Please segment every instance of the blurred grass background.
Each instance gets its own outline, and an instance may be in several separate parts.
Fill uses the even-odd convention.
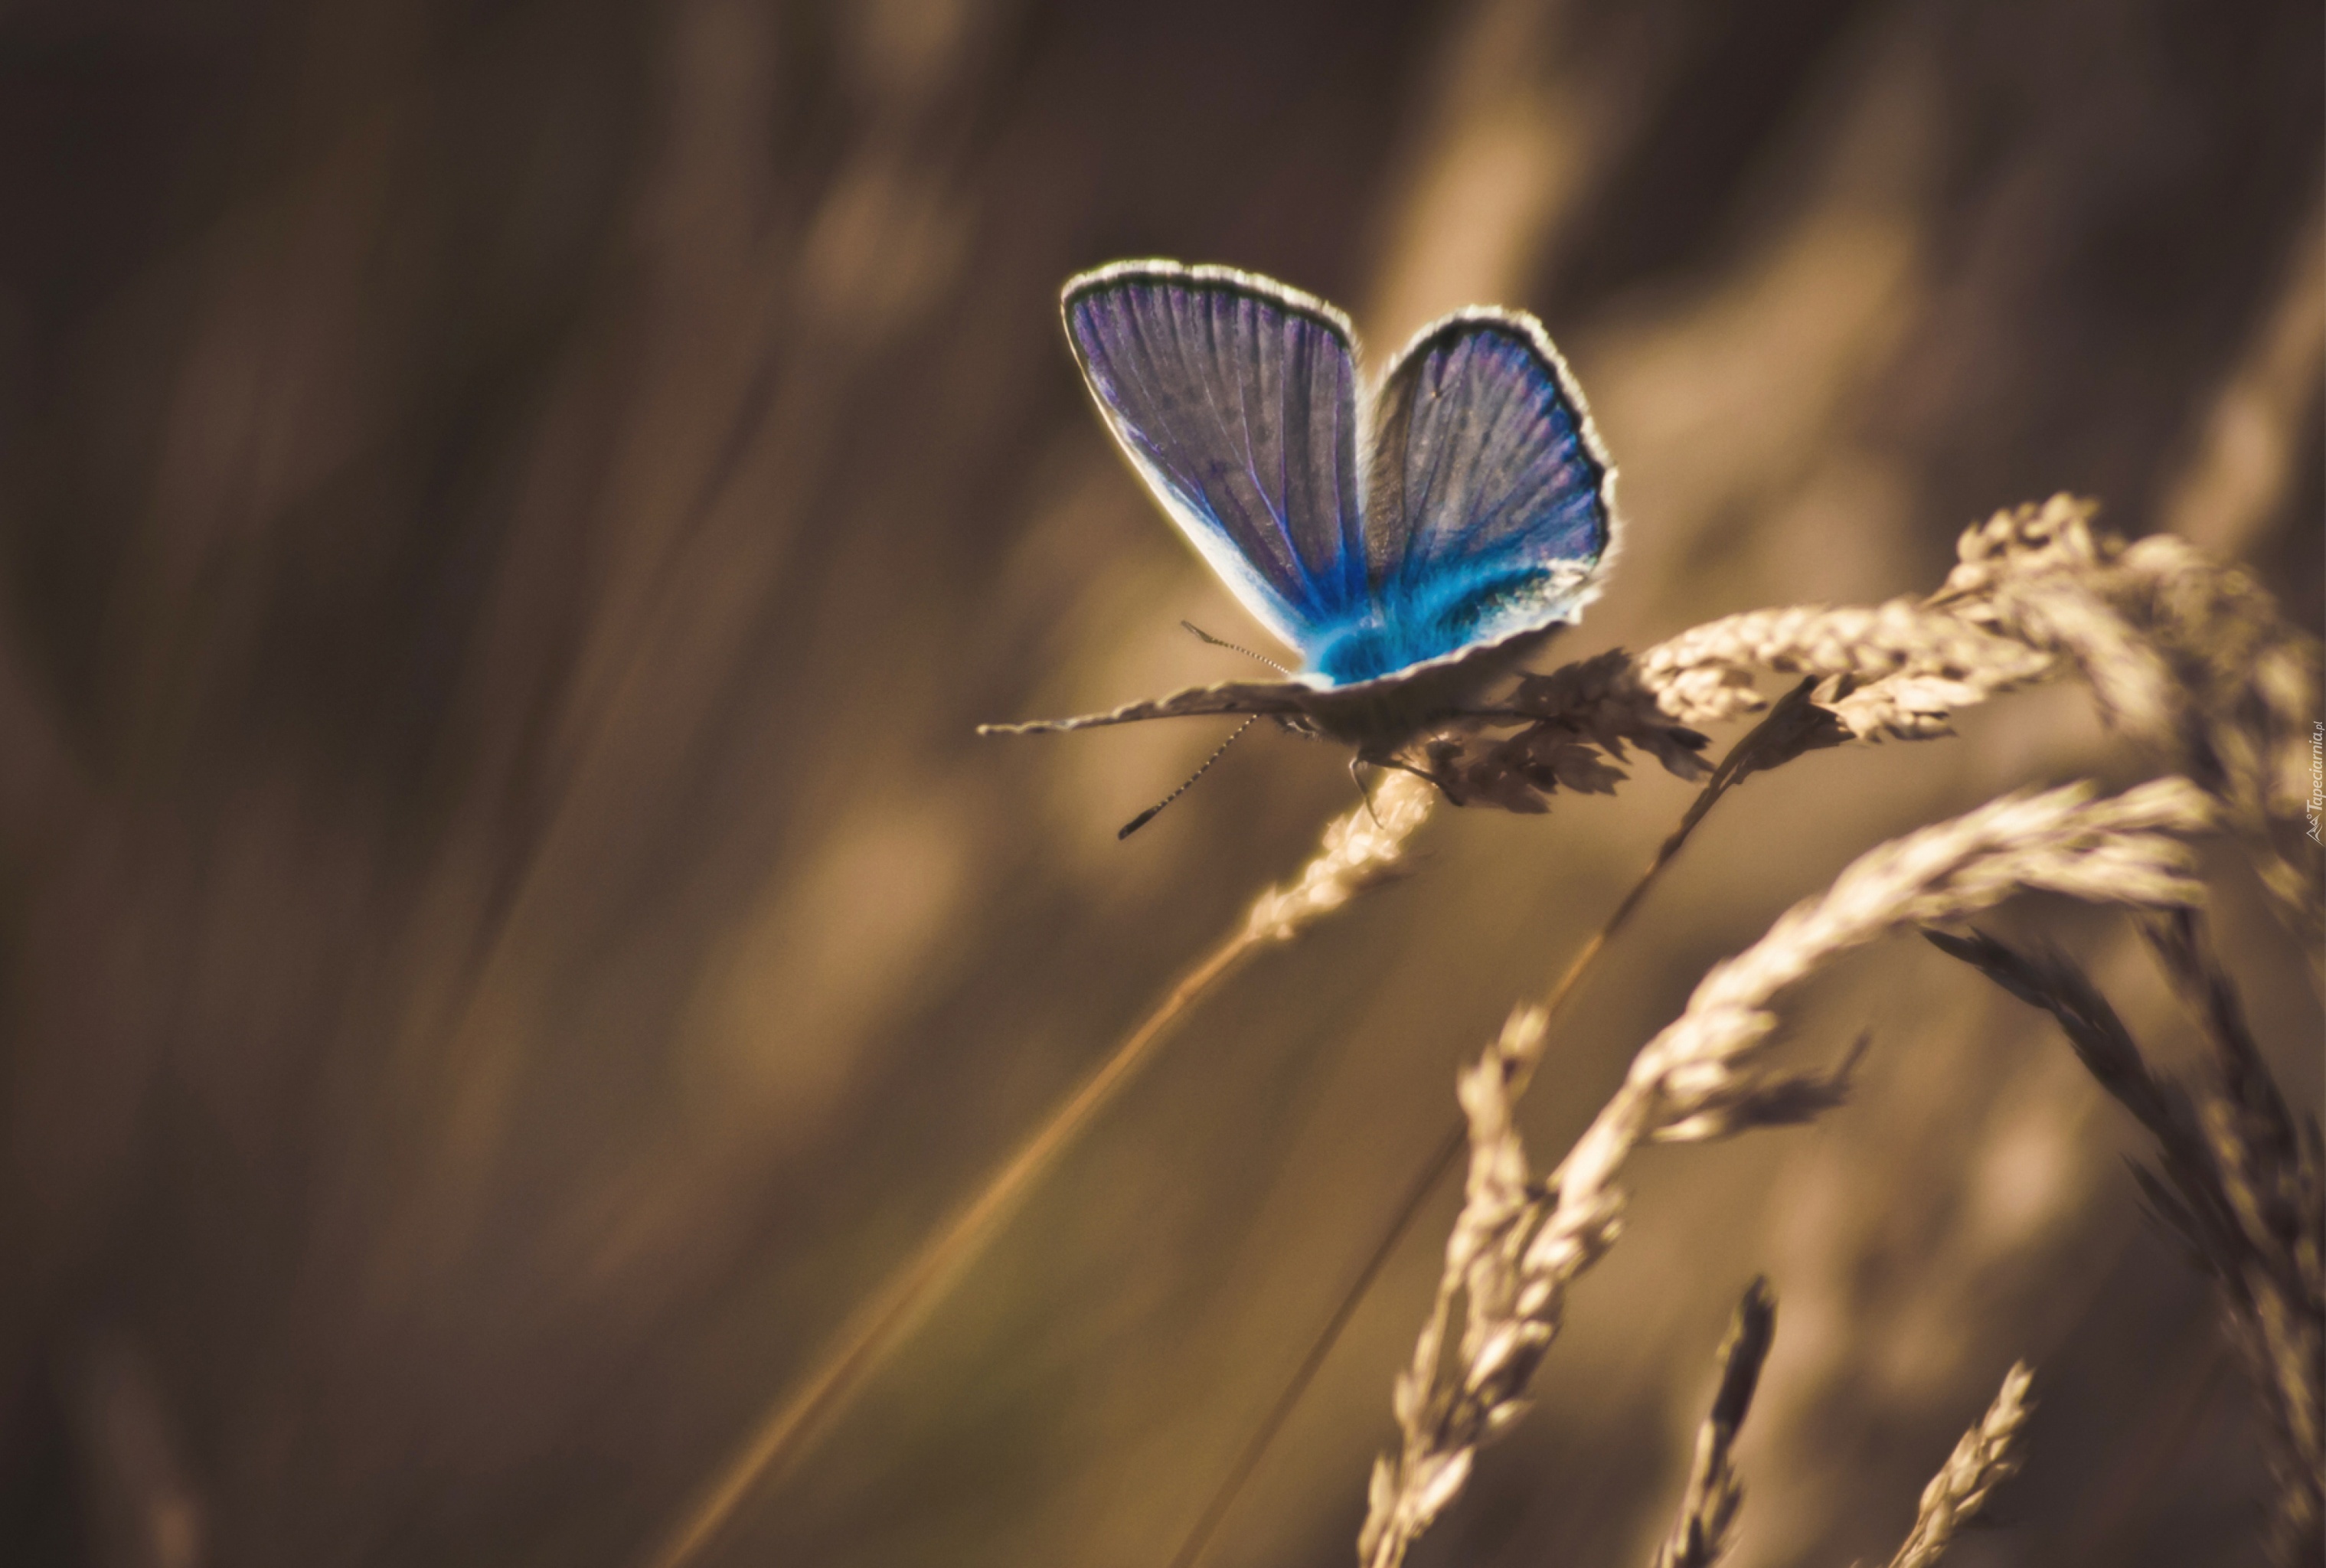
[[[1612,591],[1556,656],[1647,643],[1732,609],[1927,591],[1969,521],[2064,487],[2253,566],[2304,626],[2321,618],[2324,29],[2315,4],[2151,0],[1473,0],[1473,4],[308,0],[16,0],[0,20],[0,1556],[22,1564],[619,1564],[632,1562],[867,1290],[1348,800],[1337,754],[1259,738],[1127,845],[1112,830],[1183,777],[1226,724],[980,742],[972,725],[1104,706],[1247,669],[1177,626],[1253,633],[1140,492],[1084,403],[1055,317],[1066,274],[1126,255],[1233,262],[1344,302],[1376,347],[1474,301],[1536,311],[1575,365],[1621,468],[1629,533]],[[1416,1560],[1506,1565],[1642,1562],[1670,1517],[1726,1313],[1759,1270],[1780,1298],[1777,1343],[1745,1444],[1744,1565],[1888,1555],[1923,1483],[2016,1356],[2039,1368],[2031,1462],[1959,1563],[2256,1563],[2264,1480],[2205,1286],[2142,1220],[2118,1156],[2137,1142],[2045,1025],[1936,952],[1900,944],[1823,981],[1794,1021],[1812,1051],[1874,1034],[1857,1102],[1821,1125],[1649,1161],[1624,1243],[1583,1285],[1531,1416]],[[711,1563],[1158,1564],[1194,1516],[1453,1114],[1452,1069],[1596,927],[1688,797],[1652,766],[1614,799],[1566,799],[1548,820],[1445,813],[1419,875],[1236,979],[1058,1174],[805,1468],[750,1503]],[[1973,713],[1961,739],[1812,756],[1724,805],[1558,1027],[1528,1132],[1552,1159],[1703,970],[1875,840],[2025,783],[2142,774],[2068,687]],[[1222,1536],[1219,1564],[1346,1563],[1397,1365],[1434,1283],[1450,1190],[1368,1304]],[[2241,868],[2223,856],[2218,922],[2296,1103],[2320,1102],[2319,1002]],[[2121,923],[2040,903],[2004,923],[2070,946],[2167,1057],[2194,1036]]]

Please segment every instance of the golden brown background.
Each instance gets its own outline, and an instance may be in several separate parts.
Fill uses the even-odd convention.
[[[1565,347],[1623,469],[1628,538],[1613,591],[1559,653],[1642,645],[1732,609],[1926,591],[1973,518],[2065,487],[2255,565],[2305,625],[2321,617],[2321,15],[2316,5],[2153,0],[1480,0],[1480,4],[293,0],[17,0],[0,28],[0,1561],[44,1565],[626,1564],[638,1554],[865,1292],[1349,799],[1336,755],[1257,738],[1138,839],[1112,834],[1217,742],[1218,724],[981,742],[972,724],[1097,707],[1248,668],[1176,627],[1254,634],[1139,492],[1085,404],[1055,320],[1065,274],[1125,255],[1233,262],[1344,302],[1375,345],[1474,300],[1533,309]],[[1781,1299],[1777,1348],[1744,1445],[1746,1565],[1887,1557],[1927,1477],[2017,1356],[2039,1368],[2031,1460],[1960,1564],[2256,1563],[2264,1482],[2204,1287],[2137,1213],[2126,1122],[2034,1016],[1921,944],[1896,943],[1826,979],[1792,1017],[1814,1053],[1873,1031],[1857,1101],[1823,1124],[1647,1161],[1625,1241],[1582,1286],[1531,1416],[1416,1560],[1434,1565],[1638,1563],[1670,1515],[1724,1316],[1755,1271]],[[1687,796],[1651,767],[1615,799],[1566,799],[1548,820],[1448,812],[1428,830],[1421,872],[1234,980],[1077,1150],[807,1464],[742,1510],[715,1563],[1161,1563],[1453,1113],[1452,1069],[1595,928]],[[1555,1157],[1699,972],[1875,840],[2026,782],[2141,774],[2070,687],[1970,714],[1962,739],[1819,755],[1725,804],[1564,1020],[1529,1113],[1538,1159]],[[1346,1563],[1397,1364],[1433,1283],[1450,1192],[1398,1260],[1226,1526],[1220,1564]],[[2241,870],[2223,857],[2221,925],[2297,1102],[2320,1098],[2318,1003]],[[2040,902],[2005,921],[2077,951],[2168,1058],[2190,1035],[2117,918]]]

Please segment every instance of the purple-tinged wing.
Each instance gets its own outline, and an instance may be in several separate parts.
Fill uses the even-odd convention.
[[[1389,623],[1402,627],[1410,655],[1427,659],[1571,619],[1596,589],[1595,575],[1614,538],[1613,469],[1570,374],[1538,322],[1521,312],[1471,309],[1425,329],[1388,374],[1377,403],[1365,532],[1370,578]]]
[[[1307,654],[1319,626],[1344,620],[1365,605],[1369,584],[1357,488],[1358,437],[1354,339],[1347,320],[1327,304],[1267,279],[1223,268],[1137,261],[1106,267],[1070,280],[1061,301],[1067,333],[1084,376],[1119,442],[1172,519],[1251,613],[1289,645]]]

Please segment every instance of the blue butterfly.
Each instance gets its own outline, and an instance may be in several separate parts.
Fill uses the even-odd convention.
[[[1197,714],[1273,715],[1292,728],[1355,746],[1358,762],[1382,764],[1435,722],[1457,716],[1594,597],[1614,542],[1614,471],[1569,371],[1539,323],[1525,312],[1473,307],[1426,327],[1396,359],[1369,398],[1359,382],[1355,334],[1346,316],[1325,302],[1268,278],[1224,267],[1135,260],[1073,277],[1061,295],[1066,333],[1088,385],[1119,444],[1170,518],[1251,614],[1301,656],[1289,680],[1206,685],[1092,716],[982,728],[990,733],[1035,733]]]

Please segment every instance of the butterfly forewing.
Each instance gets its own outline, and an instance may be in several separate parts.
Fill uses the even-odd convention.
[[[1591,572],[1610,543],[1612,469],[1564,366],[1533,319],[1512,311],[1466,311],[1425,332],[1386,377],[1378,403],[1365,528],[1369,571],[1386,621],[1403,629],[1401,652],[1424,659],[1570,618],[1588,595]]]
[[[1366,605],[1369,581],[1358,498],[1356,377],[1350,329],[1331,308],[1270,281],[1226,269],[1140,262],[1108,267],[1070,281],[1062,300],[1067,332],[1088,384],[1119,441],[1178,526],[1251,612],[1286,642],[1307,654],[1320,627],[1345,620]]]

